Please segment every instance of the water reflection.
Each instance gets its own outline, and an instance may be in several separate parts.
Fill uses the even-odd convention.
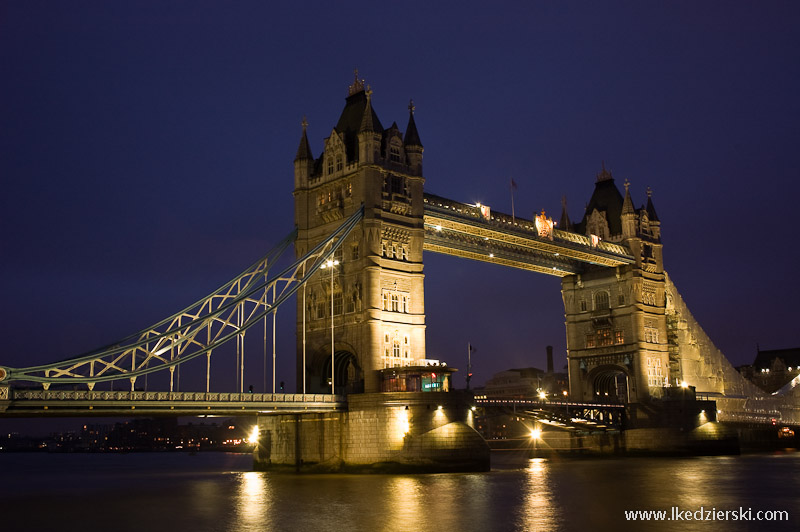
[[[236,504],[236,514],[237,530],[268,530],[272,528],[271,516],[272,494],[267,475],[259,472],[245,472],[239,474],[238,493]]]
[[[389,531],[399,530],[404,524],[412,529],[417,521],[424,518],[425,514],[422,510],[422,488],[419,477],[395,477],[390,479],[387,488],[387,499],[384,504],[387,512],[384,530]]]
[[[535,458],[530,460],[528,467],[524,470],[525,478],[522,487],[523,493],[518,518],[520,530],[556,530],[558,523],[558,516],[556,510],[556,503],[550,483],[549,473],[550,463],[541,458]]]

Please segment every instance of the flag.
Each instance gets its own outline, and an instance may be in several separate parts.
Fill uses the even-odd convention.
[[[512,190],[516,190],[517,189],[517,185],[513,179],[513,177],[510,181],[510,186]]]

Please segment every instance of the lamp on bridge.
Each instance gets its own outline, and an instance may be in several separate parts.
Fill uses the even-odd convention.
[[[330,312],[331,320],[331,391],[332,395],[335,394],[335,358],[334,335],[334,267],[340,264],[338,260],[329,259],[319,267],[322,269],[328,268],[331,272],[331,284],[330,288],[331,296],[331,314]]]

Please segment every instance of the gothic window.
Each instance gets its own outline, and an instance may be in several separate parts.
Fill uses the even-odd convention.
[[[609,297],[608,292],[604,291],[598,291],[594,296],[594,306],[595,310],[605,310],[609,308]]]
[[[382,297],[382,309],[385,310],[389,310],[389,293],[386,291],[384,291]],[[388,335],[387,337],[387,342],[388,340]]]
[[[336,159],[336,170],[337,172],[342,170],[343,166],[342,156],[337,156]]]
[[[662,385],[663,381],[663,372],[660,358],[654,357],[647,357],[647,363],[648,385],[652,387],[658,387]]]
[[[328,157],[327,160],[327,173],[329,174],[333,174],[334,170],[334,162],[332,157]]]
[[[324,301],[319,301],[317,304],[317,308],[316,319],[321,319],[325,317],[326,315],[326,305]]]
[[[597,330],[597,345],[602,347],[603,346],[609,346],[613,344],[611,329],[605,328]]]
[[[347,307],[346,311],[347,313],[351,313],[355,312],[355,309],[356,293],[354,288],[350,293],[349,297],[347,299]]]
[[[341,290],[334,293],[334,315],[342,315],[343,298]]]
[[[355,261],[359,259],[359,247],[358,243],[353,243],[351,247],[351,260]]]
[[[391,192],[394,194],[405,194],[405,185],[403,177],[393,175],[391,178]]]
[[[351,197],[352,195],[352,183],[348,183],[346,186],[346,190],[345,190],[347,197]]]
[[[390,160],[394,162],[400,162],[400,149],[398,146],[392,145],[390,148]]]
[[[408,296],[404,295],[402,298],[402,310],[400,310],[404,313],[409,313],[410,311],[410,299]]]
[[[334,261],[338,261],[341,264],[343,260],[343,248],[341,245],[334,253]]]
[[[399,338],[395,338],[393,342],[393,348],[392,353],[393,357],[398,358],[400,357],[401,349],[400,342]]]
[[[614,342],[616,344],[623,344],[624,342],[624,331],[622,330],[617,330],[615,331]]]
[[[401,259],[404,260],[408,260],[408,244],[403,244],[401,247]]]
[[[389,245],[388,241],[384,239],[381,243],[381,255],[385,257],[388,256],[389,249]]]
[[[587,334],[586,337],[586,347],[589,348],[594,348],[595,346],[595,335],[593,334]]]
[[[399,304],[399,296],[396,292],[391,295],[391,311],[396,312],[400,311]]]
[[[396,242],[392,242],[392,247],[391,258],[398,258],[399,255],[398,250],[398,246]]]
[[[404,336],[403,357],[407,359],[410,357],[410,353],[409,338],[407,334],[406,336]]]
[[[586,312],[587,310],[587,301],[582,299],[580,302],[580,308],[581,312]]]

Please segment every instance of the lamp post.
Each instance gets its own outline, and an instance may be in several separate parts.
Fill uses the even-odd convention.
[[[338,260],[328,259],[320,268],[329,268],[331,272],[331,287],[330,285],[331,293],[331,391],[332,395],[335,394],[335,368],[334,361],[335,363],[334,332],[334,267],[339,264]]]

